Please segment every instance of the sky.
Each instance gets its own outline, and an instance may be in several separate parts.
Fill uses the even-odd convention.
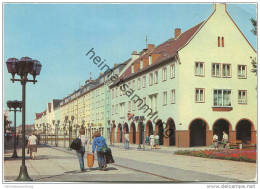
[[[42,65],[42,70],[40,74],[37,78],[38,82],[34,85],[33,83],[27,83],[26,88],[26,124],[33,124],[36,113],[42,112],[47,108],[47,103],[54,99],[61,99],[67,96],[84,84],[85,80],[89,79],[90,71],[94,78],[98,77],[100,71],[85,55],[92,47],[97,55],[106,60],[106,64],[112,66],[117,63],[121,63],[128,59],[134,50],[140,51],[144,48],[146,43],[145,39],[148,38],[148,43],[158,45],[174,36],[174,28],[181,28],[183,32],[208,18],[213,11],[213,3],[187,4],[77,4],[52,4],[4,3],[4,30],[3,79],[3,110],[7,109],[6,102],[9,100],[22,100],[22,88],[19,82],[12,83],[10,80],[11,76],[7,71],[5,62],[9,58],[13,57],[20,58],[26,56],[39,60]],[[227,9],[233,19],[255,49],[257,45],[256,37],[251,32],[252,26],[249,18],[256,18],[256,4],[234,4],[227,4]],[[21,124],[21,113],[17,113],[17,126]],[[10,112],[10,118],[13,122],[13,112]]]

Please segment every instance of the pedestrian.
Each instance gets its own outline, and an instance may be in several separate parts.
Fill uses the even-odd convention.
[[[104,170],[105,171],[107,167],[107,165],[105,159],[105,155],[102,151],[103,148],[107,148],[107,145],[105,140],[103,136],[101,136],[100,132],[96,131],[93,135],[94,138],[92,146],[92,153],[94,153],[96,149],[97,153],[97,156],[99,168],[100,170]]]
[[[151,134],[150,137],[150,145],[152,151],[154,148],[155,142],[155,138],[153,134]]]
[[[218,147],[218,135],[215,133],[213,137],[213,140],[212,140],[214,148],[217,149]]]
[[[125,149],[129,149],[129,134],[126,130],[124,137],[125,137]]]
[[[228,139],[228,135],[224,130],[223,133],[223,139],[222,137],[223,148],[225,148],[229,146]]]
[[[145,142],[148,146],[150,143],[150,139],[148,134],[145,139]]]
[[[33,131],[30,136],[28,138],[27,149],[28,147],[30,153],[30,157],[33,161],[34,160],[36,159],[37,147],[37,138],[34,133]]]
[[[85,146],[85,145],[87,141],[85,135],[85,129],[81,128],[79,131],[80,135],[78,138],[80,138],[81,142],[81,145],[79,150],[76,150],[76,152],[79,162],[81,171],[83,172],[85,171],[84,162]]]
[[[159,149],[159,137],[158,133],[157,133],[154,138],[155,138],[155,149]]]

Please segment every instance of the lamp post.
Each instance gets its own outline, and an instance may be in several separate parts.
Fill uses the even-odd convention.
[[[58,145],[58,128],[60,121],[61,120],[57,120],[57,124],[54,126],[56,126],[55,129],[56,132],[55,143],[56,148]]]
[[[65,120],[63,126],[64,124],[63,128],[64,140],[64,147],[65,149],[65,144],[66,134],[65,136],[66,132],[65,133],[66,129],[66,123]]]
[[[74,120],[74,116],[71,116],[71,120],[68,120],[68,116],[65,116],[65,121],[68,122],[69,122],[69,145],[68,150],[71,150],[70,146],[72,141],[72,125]]]
[[[29,82],[33,82],[35,85],[36,81],[37,83],[36,76],[40,74],[41,68],[42,66],[38,60],[34,60],[29,57],[23,57],[19,60],[15,58],[9,58],[6,62],[8,72],[12,74],[12,79],[10,80],[14,83],[16,81],[20,81],[22,86],[22,145],[22,164],[20,168],[20,172],[18,178],[15,180],[20,181],[30,181],[33,180],[29,177],[25,163],[25,114],[26,106],[25,108],[26,102],[26,97],[25,99],[26,93],[26,83]],[[27,77],[29,73],[33,76],[33,80],[29,80]],[[21,79],[15,79],[16,74],[20,76]]]
[[[16,144],[17,144],[16,137],[16,113],[17,111],[21,112],[22,106],[22,102],[20,101],[14,100],[16,101],[7,101],[7,105],[9,109],[9,111],[14,111],[14,149],[13,153],[12,158],[17,158],[18,156],[17,157]],[[16,109],[19,108],[19,110]]]

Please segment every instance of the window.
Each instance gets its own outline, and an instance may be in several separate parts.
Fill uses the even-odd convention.
[[[149,63],[147,64],[151,65],[152,63],[152,58],[150,54],[149,57]]]
[[[204,76],[204,63],[200,62],[195,62],[195,75],[198,76]]]
[[[114,105],[112,105],[112,116],[114,113]]]
[[[216,77],[220,77],[220,64],[218,63],[213,63],[212,66],[212,76]]]
[[[175,64],[171,64],[170,67],[170,78],[174,78],[175,76]]]
[[[131,101],[129,101],[128,104],[128,112],[131,112]]]
[[[245,90],[239,90],[238,93],[238,103],[241,104],[247,104],[247,91]]]
[[[204,97],[205,97],[204,93],[204,89],[195,89],[195,101],[196,103],[205,102]]]
[[[170,95],[170,101],[173,105],[175,102],[175,89],[172,89]]]
[[[213,94],[214,98],[214,106],[231,106],[231,90],[223,89],[216,89],[218,90],[214,90]]]
[[[135,90],[135,80],[133,80],[132,83],[132,89]]]
[[[141,87],[141,79],[139,77],[137,81],[137,87],[139,91]]]
[[[149,76],[149,85],[152,85],[153,83],[153,73],[150,73]]]
[[[141,59],[140,64],[140,69],[143,69],[143,61]]]
[[[158,82],[158,71],[155,71],[154,76],[154,83],[157,84]]]
[[[147,87],[146,86],[146,76],[143,76],[143,83],[142,81],[143,85],[143,88]]]
[[[162,74],[162,80],[165,81],[166,81],[167,77],[167,67],[165,67],[164,69],[163,67]]]
[[[225,77],[231,77],[231,65],[229,64],[223,64],[222,67],[222,76]]]
[[[246,74],[247,76],[246,72],[247,70],[246,69],[246,65],[238,65],[238,78],[246,78],[247,77]]]
[[[167,91],[163,92],[163,105],[166,105],[167,103]]]
[[[223,37],[218,36],[218,47],[224,47],[224,37],[222,36]],[[221,43],[221,44],[220,45],[220,43]]]
[[[133,99],[132,104],[132,111],[135,111],[135,103]]]
[[[112,99],[114,99],[114,89],[112,89]]]

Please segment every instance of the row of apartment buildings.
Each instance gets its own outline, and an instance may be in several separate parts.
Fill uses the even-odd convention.
[[[55,100],[47,104],[46,111],[36,114],[35,124],[36,128],[43,129],[44,123],[48,123],[53,133],[55,128],[51,120],[60,120],[59,129],[66,132],[65,116],[74,116],[73,126],[84,126],[89,136],[96,130],[100,130],[103,136],[114,142],[124,142],[124,133],[129,131],[130,143],[143,143],[145,136],[155,133],[160,136],[160,145],[185,147],[211,145],[214,132],[222,139],[223,131],[228,133],[230,142],[241,142],[256,143],[257,117],[257,78],[251,71],[251,57],[256,57],[256,52],[245,37],[226,10],[226,4],[214,4],[214,11],[208,18],[195,26],[182,33],[180,28],[175,29],[174,36],[158,46],[150,44],[140,52],[134,51],[129,59],[113,68],[113,75],[117,75],[111,84],[105,83],[111,78],[111,74],[105,73],[100,75],[99,79],[86,81],[85,85],[62,100]],[[86,55],[90,57],[94,56],[94,52],[89,51]]]

